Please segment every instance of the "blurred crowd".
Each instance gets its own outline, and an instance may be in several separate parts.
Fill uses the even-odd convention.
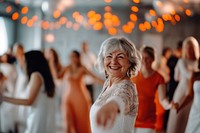
[[[89,116],[90,108],[95,100],[94,91],[96,84],[103,85],[104,79],[97,73],[95,68],[97,59],[95,54],[89,50],[89,44],[85,41],[80,46],[80,52],[76,49],[70,52],[68,59],[69,63],[65,66],[60,60],[60,55],[54,48],[50,48],[43,50],[33,50],[25,52],[24,45],[19,43],[14,44],[12,49],[10,48],[7,52],[0,56],[0,91],[1,96],[0,113],[0,131],[4,133],[42,133],[54,133],[58,132],[56,121],[57,114],[61,117],[62,131],[69,133],[91,133]],[[200,109],[198,104],[200,101],[200,95],[199,44],[194,37],[188,37],[183,40],[179,41],[175,49],[168,47],[164,47],[160,58],[156,57],[156,50],[150,46],[142,46],[140,51],[142,56],[142,65],[140,70],[136,76],[131,77],[131,81],[136,85],[139,103],[136,121],[132,126],[136,128],[135,133],[195,133],[200,132]]]

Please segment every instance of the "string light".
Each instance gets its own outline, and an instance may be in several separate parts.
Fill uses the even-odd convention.
[[[142,0],[133,0],[131,1],[135,4],[134,5],[129,7],[131,12],[129,15],[129,19],[128,21],[121,25],[121,21],[119,16],[115,14],[113,14],[111,6],[107,5],[104,8],[105,13],[103,14],[98,13],[94,10],[90,10],[86,15],[86,17],[82,16],[79,11],[76,11],[72,13],[72,18],[75,20],[68,20],[66,16],[62,16],[62,11],[57,9],[53,11],[52,15],[54,19],[58,19],[57,20],[56,22],[42,21],[38,21],[38,16],[34,14],[30,20],[27,16],[25,16],[29,11],[29,7],[25,6],[21,8],[21,11],[12,13],[12,20],[15,21],[19,19],[20,22],[28,27],[33,27],[37,22],[42,23],[37,25],[41,26],[43,30],[47,30],[60,29],[61,26],[65,25],[66,28],[71,28],[76,31],[79,30],[80,26],[82,26],[86,29],[90,29],[91,28],[96,31],[101,30],[104,28],[108,30],[108,34],[113,35],[118,34],[118,29],[119,31],[121,30],[126,33],[132,33],[133,29],[137,26],[138,26],[139,30],[143,32],[149,30],[153,28],[158,32],[162,32],[164,29],[164,22],[169,21],[173,25],[177,24],[176,23],[181,21],[181,17],[177,13],[181,13],[186,15],[187,16],[192,16],[192,12],[190,9],[186,9],[185,10],[183,6],[177,6],[177,10],[171,10],[169,13],[157,14],[158,12],[156,10],[152,9],[149,10],[148,13],[152,18],[152,19],[136,25],[138,18],[137,14],[140,10],[138,4],[140,4]],[[166,5],[160,0],[156,0],[155,2],[156,6],[160,7],[164,7]],[[13,9],[11,5],[8,5],[5,9],[6,14],[7,13],[11,13]],[[111,0],[104,0],[104,2],[108,4],[109,2],[109,4],[114,1]],[[187,4],[189,3],[189,0],[183,0],[184,3]],[[15,3],[18,4],[20,3],[20,0],[15,0]],[[153,20],[156,19],[157,17],[157,20]]]

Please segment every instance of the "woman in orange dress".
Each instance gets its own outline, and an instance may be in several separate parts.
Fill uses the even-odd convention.
[[[91,133],[89,118],[89,112],[91,104],[91,99],[85,85],[83,81],[84,76],[87,74],[91,76],[95,79],[100,83],[103,83],[103,80],[102,80],[86,69],[81,63],[80,57],[80,53],[79,52],[75,50],[71,52],[70,57],[70,63],[66,68],[63,80],[64,82],[65,91],[63,96],[62,99],[63,106],[68,132],[71,133],[75,132],[78,133]]]
[[[156,92],[157,92],[158,99],[160,103],[163,107],[166,110],[171,108],[174,107],[174,104],[169,102],[165,95],[165,91],[166,91],[164,79],[158,72],[153,69],[152,65],[155,59],[155,51],[152,47],[146,46],[141,50],[142,56],[142,66],[137,76],[133,77],[132,78],[133,83],[135,83],[137,87],[138,97],[139,102],[138,111],[138,115],[136,119],[135,128],[135,129],[134,133],[156,133],[156,117],[156,105],[154,101]]]

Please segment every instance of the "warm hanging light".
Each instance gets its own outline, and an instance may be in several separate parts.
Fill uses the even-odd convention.
[[[12,20],[17,20],[19,17],[19,13],[18,12],[14,12],[12,15]]]
[[[58,10],[55,10],[53,13],[53,17],[55,18],[59,18],[61,14],[62,13]]]
[[[137,6],[132,6],[131,9],[133,12],[138,12],[139,10]]]
[[[6,13],[10,13],[12,11],[12,7],[10,5],[6,7]]]
[[[24,24],[26,24],[28,20],[27,16],[23,16],[21,19],[21,23]]]
[[[192,14],[191,10],[190,9],[186,9],[185,12],[185,13],[187,16],[191,16]]]
[[[29,19],[31,20],[28,20],[27,25],[27,27],[32,27],[34,23],[33,20]]]
[[[28,9],[29,10],[27,6],[26,6],[21,9],[21,13],[24,14],[28,13]]]
[[[133,0],[134,3],[139,4],[140,2],[140,0]]]
[[[107,3],[111,3],[113,1],[111,0],[103,0]]]

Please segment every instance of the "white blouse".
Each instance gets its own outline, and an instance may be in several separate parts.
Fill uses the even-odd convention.
[[[136,86],[130,81],[132,80],[124,80],[114,85],[113,85],[108,89],[107,89],[109,81],[107,79],[104,85],[102,91],[95,102],[92,106],[90,112],[90,118],[92,133],[133,133],[134,129],[135,120],[137,115],[138,107],[138,97],[136,89]],[[96,121],[96,114],[98,111],[103,105],[112,100],[114,100],[119,106],[120,110],[120,114],[118,114],[115,120],[113,127],[110,129],[106,129],[106,130],[101,127],[97,126]]]

